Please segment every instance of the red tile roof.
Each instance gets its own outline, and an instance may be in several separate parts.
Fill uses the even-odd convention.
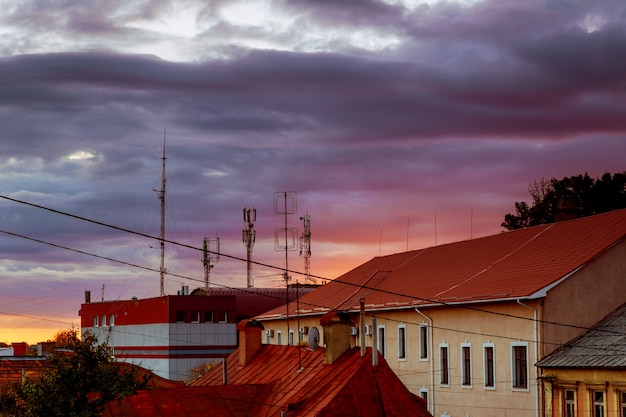
[[[439,304],[531,297],[540,293],[586,264],[626,236],[626,209],[584,218],[501,233],[496,235],[374,258],[307,295],[299,300],[301,315],[321,313],[336,309],[357,310],[360,298],[364,298],[367,309],[408,307],[420,305]],[[286,308],[282,306],[256,317],[262,319],[284,316]],[[296,314],[296,302],[289,304],[289,314]]]
[[[223,385],[223,376],[221,367],[216,368],[187,387],[162,390],[147,390],[118,402],[114,401],[108,404],[102,417],[124,416],[128,417],[169,416],[191,417],[200,416],[244,417],[281,416],[281,411],[286,410],[289,417],[315,416],[320,417],[344,416],[377,417],[382,415],[399,416],[432,417],[426,410],[422,399],[410,393],[379,354],[379,366],[373,367],[371,363],[371,348],[363,358],[359,349],[350,349],[332,364],[324,364],[324,352],[322,348],[312,351],[301,347],[264,345],[245,366],[239,366],[239,350],[233,352],[227,360],[228,385]]]

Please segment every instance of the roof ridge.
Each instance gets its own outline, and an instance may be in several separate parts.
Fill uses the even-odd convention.
[[[387,270],[375,270],[365,281],[362,285],[358,286],[354,292],[342,301],[336,304],[335,309],[338,310],[343,310],[339,307],[345,306],[349,303],[353,303],[352,299],[353,300],[359,299],[364,298],[382,282],[393,271]],[[349,308],[355,304],[351,304],[346,307]],[[372,282],[372,285],[369,283]]]

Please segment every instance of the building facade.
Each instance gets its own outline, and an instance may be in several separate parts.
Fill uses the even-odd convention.
[[[575,337],[626,301],[623,291],[626,280],[626,209],[597,216],[503,233],[497,235],[386,256],[376,257],[299,300],[299,309],[294,302],[256,317],[265,325],[264,344],[294,344],[306,341],[306,335],[324,313],[331,310],[345,311],[353,317],[351,345],[376,346],[405,385],[415,394],[425,398],[432,415],[445,417],[472,416],[541,416],[545,407],[543,391],[539,383],[544,376],[537,362]],[[359,316],[361,300],[366,319],[361,331]],[[320,344],[326,343],[321,331]]]
[[[160,297],[119,301],[87,302],[81,305],[81,333],[92,332],[97,338],[99,343],[107,343],[115,360],[132,363],[143,367],[166,379],[181,380],[191,378],[191,370],[201,364],[220,361],[237,348],[236,321],[236,296],[213,296],[167,295]]]

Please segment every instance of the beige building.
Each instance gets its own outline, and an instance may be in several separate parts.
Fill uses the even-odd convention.
[[[263,342],[269,344],[306,344],[307,335],[314,326],[320,334],[320,344],[324,346],[324,335],[319,326],[320,315],[332,310],[349,312],[353,322],[351,345],[377,346],[389,365],[410,390],[426,399],[429,411],[436,416],[464,417],[469,416],[541,416],[545,408],[541,372],[534,364],[596,323],[626,301],[623,289],[626,283],[626,209],[596,216],[502,233],[487,237],[374,258],[295,302],[267,312],[257,317],[265,327]],[[366,320],[361,331],[359,316],[361,299],[364,305]]]

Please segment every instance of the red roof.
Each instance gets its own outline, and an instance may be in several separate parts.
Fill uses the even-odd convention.
[[[323,417],[357,415],[362,417],[401,416],[432,417],[426,410],[422,399],[410,393],[380,356],[377,368],[371,365],[371,348],[364,357],[360,357],[360,349],[350,349],[332,364],[323,364],[324,352],[322,348],[312,351],[301,347],[264,345],[245,366],[239,367],[239,350],[232,353],[227,360],[228,385],[224,386],[221,366],[216,368],[187,387],[168,390],[142,391],[138,395],[111,402],[104,413],[104,417],[119,416],[137,417],[150,416],[203,416],[207,415],[228,417],[253,416],[280,416],[283,410],[287,410],[287,416],[314,416]]]
[[[584,218],[500,233],[496,235],[374,258],[299,299],[301,315],[321,313],[336,309],[342,310],[359,309],[359,299],[364,298],[367,309],[408,307],[422,305],[443,304],[520,298],[536,296],[589,262],[626,236],[626,209]],[[283,306],[262,314],[259,318],[282,317],[287,309]],[[292,315],[296,312],[296,302],[292,302],[288,308]]]

